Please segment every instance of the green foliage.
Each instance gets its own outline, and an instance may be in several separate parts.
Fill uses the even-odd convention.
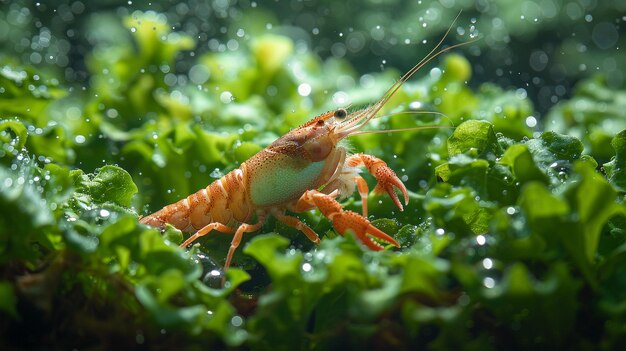
[[[622,193],[626,192],[626,168],[623,166],[626,165],[626,131],[621,131],[612,140],[611,144],[616,153],[610,162],[603,164],[609,180],[614,187]]]
[[[577,87],[575,96],[571,99],[557,105],[547,116],[545,123],[552,130],[579,138],[588,149],[600,162],[610,159],[615,153],[610,143],[616,132],[626,129],[626,91],[609,89],[601,76],[580,83]]]
[[[336,107],[324,92],[339,90],[333,75],[356,79],[348,64],[297,51],[292,40],[281,36],[261,36],[235,52],[209,53],[199,57],[186,75],[168,75],[179,54],[197,45],[191,37],[173,31],[163,15],[137,12],[109,32],[92,32],[95,46],[88,62],[93,82],[86,92],[59,93],[59,87],[31,68],[2,68],[0,82],[5,88],[0,105],[0,281],[1,346],[33,349],[53,340],[61,348],[136,347],[139,343],[151,348],[351,349],[504,349],[514,343],[518,349],[618,348],[626,335],[626,229],[625,189],[626,131],[622,131],[624,91],[609,90],[600,79],[583,82],[571,100],[553,108],[542,132],[534,132],[525,122],[534,110],[528,99],[488,84],[473,92],[465,83],[472,71],[463,56],[451,55],[444,60],[444,74],[407,82],[385,106],[384,114],[412,110],[418,100],[432,112],[415,118],[386,117],[372,120],[371,129],[410,128],[454,123],[455,127],[360,135],[351,139],[353,151],[366,151],[385,159],[410,188],[410,204],[400,213],[386,196],[371,195],[368,202],[374,225],[395,237],[402,246],[377,252],[367,250],[351,235],[340,237],[317,211],[297,215],[323,237],[317,248],[298,231],[271,220],[259,233],[247,235],[234,257],[235,266],[224,275],[220,270],[231,240],[227,235],[207,235],[188,251],[178,248],[184,234],[169,226],[163,233],[138,223],[138,217],[196,191],[235,167],[285,132],[319,112]],[[373,75],[368,86],[350,91],[354,104],[369,104],[385,92],[395,72]],[[358,212],[361,203],[351,196],[344,205]],[[297,94],[302,83],[310,84],[311,94]],[[29,89],[28,85],[41,84],[45,88]]]

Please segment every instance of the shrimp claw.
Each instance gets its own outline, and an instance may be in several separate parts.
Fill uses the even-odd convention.
[[[403,212],[403,207],[395,191],[395,188],[402,192],[404,199],[404,204],[407,205],[409,201],[408,191],[405,186],[392,169],[382,160],[376,157],[369,155],[360,153],[351,156],[346,160],[346,164],[351,167],[365,166],[370,174],[374,175],[377,181],[377,184],[374,190],[374,193],[379,194],[385,192],[389,195],[399,209]]]
[[[400,247],[399,243],[392,237],[372,225],[366,218],[355,212],[344,210],[342,206],[336,201],[332,195],[325,194],[315,190],[309,190],[300,198],[296,207],[297,209],[308,208],[312,205],[318,208],[324,216],[331,220],[335,229],[340,235],[344,235],[349,230],[353,232],[359,240],[372,250],[384,250],[383,246],[370,238],[373,237],[389,243],[397,247]]]

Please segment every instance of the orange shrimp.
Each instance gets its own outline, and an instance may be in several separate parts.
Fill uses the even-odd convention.
[[[141,218],[140,222],[154,227],[163,228],[167,222],[182,231],[195,233],[180,245],[185,247],[210,232],[234,233],[224,266],[225,271],[229,268],[234,252],[241,242],[244,233],[258,231],[269,214],[285,224],[301,231],[314,243],[319,243],[319,236],[308,226],[296,217],[287,215],[286,211],[297,213],[317,208],[331,221],[335,230],[342,235],[351,230],[360,241],[373,250],[384,249],[372,237],[399,247],[395,239],[372,225],[367,218],[367,207],[368,185],[360,175],[360,168],[364,168],[377,179],[376,193],[386,192],[399,209],[403,211],[403,205],[396,193],[396,189],[402,193],[404,205],[408,205],[409,199],[407,188],[382,159],[362,153],[350,155],[341,141],[349,136],[378,131],[361,131],[377,114],[402,85],[422,67],[435,57],[449,50],[469,42],[458,44],[436,51],[450,31],[451,26],[435,48],[423,59],[396,82],[379,100],[369,107],[350,113],[342,108],[322,114],[281,137],[229,173],[197,192],[148,216]],[[357,187],[362,199],[362,214],[344,210],[337,198],[345,198],[354,192]]]

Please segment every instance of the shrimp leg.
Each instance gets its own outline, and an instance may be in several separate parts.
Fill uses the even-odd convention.
[[[217,222],[213,222],[200,229],[181,244],[180,247],[183,248],[187,246],[199,238],[207,234],[213,230],[223,233],[231,233],[235,231],[235,228],[229,227],[221,223]]]
[[[356,185],[361,198],[362,206],[362,215],[367,218],[368,214],[368,209],[367,204],[368,198],[369,188],[364,178],[363,178],[359,175],[358,174],[355,178]]]
[[[233,238],[229,249],[224,267],[224,271],[227,271],[229,267],[234,253],[236,249],[240,243],[244,233],[257,231],[262,227],[265,221],[265,217],[259,217],[258,223],[254,224],[248,224],[244,223],[240,225],[237,229]]]
[[[214,230],[224,233],[230,233],[235,232],[233,239],[230,246],[224,267],[224,271],[228,270],[235,250],[239,245],[242,239],[243,233],[256,231],[260,229],[264,222],[264,218],[261,216],[256,224],[249,224],[243,223],[236,229],[217,222],[211,223],[207,225],[191,236],[184,242],[179,247],[185,247],[192,243],[192,242]]]
[[[284,213],[277,211],[273,212],[273,214],[277,219],[288,226],[292,227],[301,231],[310,239],[313,243],[318,244],[320,243],[320,239],[317,233],[316,233],[308,226],[303,222],[297,218],[292,216],[285,215]]]

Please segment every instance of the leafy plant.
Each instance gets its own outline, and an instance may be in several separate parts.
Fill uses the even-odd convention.
[[[339,237],[317,211],[300,215],[324,238],[317,248],[300,233],[272,220],[258,233],[249,235],[234,260],[237,266],[224,274],[220,270],[231,238],[211,234],[188,251],[178,248],[184,234],[170,227],[163,233],[138,223],[138,217],[197,190],[235,167],[285,132],[319,112],[335,107],[324,91],[338,91],[337,81],[318,78],[336,76],[356,79],[347,63],[335,60],[321,61],[313,53],[297,53],[291,40],[280,36],[262,36],[237,52],[204,54],[185,74],[169,75],[177,54],[194,46],[194,39],[172,30],[164,17],[153,12],[134,13],[110,33],[125,33],[122,40],[97,40],[88,64],[94,81],[87,91],[62,94],[64,82],[48,85],[46,75],[29,67],[2,66],[0,116],[0,311],[3,348],[35,348],[51,342],[60,348],[123,347],[175,348],[332,349],[338,348],[399,349],[451,349],[618,348],[625,336],[626,207],[624,203],[626,132],[605,125],[623,126],[623,91],[610,91],[598,77],[582,83],[571,100],[553,108],[542,132],[525,123],[534,110],[529,99],[487,84],[473,91],[464,84],[472,73],[466,60],[460,55],[447,55],[441,64],[445,73],[407,82],[385,108],[385,112],[415,111],[415,101],[447,115],[426,114],[416,118],[390,117],[373,120],[371,128],[382,130],[453,123],[456,127],[387,134],[369,134],[352,138],[353,150],[370,152],[386,160],[412,191],[406,211],[399,213],[387,197],[371,196],[369,206],[374,224],[395,237],[403,247],[372,253],[350,236]],[[373,76],[367,87],[349,92],[354,104],[369,103],[386,90],[397,71]],[[359,202],[351,197],[345,207],[359,210]],[[296,92],[305,83],[312,90],[304,95]],[[35,83],[47,88],[30,90]],[[587,109],[575,110],[582,101]]]

